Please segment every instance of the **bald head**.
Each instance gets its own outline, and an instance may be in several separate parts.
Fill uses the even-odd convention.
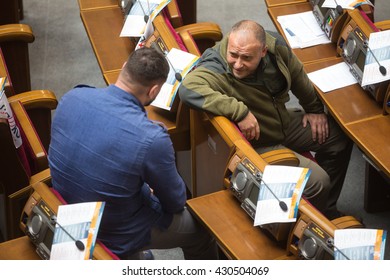
[[[242,20],[233,25],[230,34],[235,33],[247,34],[245,35],[248,36],[254,36],[254,37],[263,47],[266,43],[266,40],[265,31],[263,27],[261,25],[254,21],[250,20]]]

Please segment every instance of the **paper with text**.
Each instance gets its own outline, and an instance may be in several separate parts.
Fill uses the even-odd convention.
[[[84,260],[91,259],[95,245],[97,235],[101,219],[105,204],[105,202],[85,202],[87,203],[82,203],[63,205],[59,205],[57,216],[57,222],[54,235],[53,242],[51,249],[50,260]],[[75,242],[72,238],[82,241],[86,249],[82,251],[76,247]],[[67,231],[72,237],[68,236]],[[59,223],[63,228],[63,229],[58,225]]]
[[[304,48],[316,45],[329,43],[331,42],[325,33],[321,28],[317,22],[312,11],[287,15],[277,17],[277,20],[281,26],[289,44],[291,48]]]
[[[273,223],[278,223],[292,222],[296,221],[299,203],[305,186],[310,175],[311,171],[307,168],[273,165],[267,165],[264,170],[257,203],[254,224],[255,226]],[[288,207],[288,211],[284,212],[279,206],[279,202],[264,184],[264,181],[271,190],[277,196],[279,200],[284,201]]]
[[[390,79],[390,29],[385,31],[371,33],[369,39],[366,58],[365,63],[362,80],[362,86],[379,83]],[[385,67],[387,73],[384,76],[379,69],[380,65]]]
[[[353,76],[347,63],[343,62],[330,66],[307,74],[309,79],[324,93],[358,83],[355,77]]]
[[[127,16],[126,17],[125,22],[120,34],[120,37],[141,37],[145,32],[146,26],[148,23],[151,24],[160,11],[172,0],[148,0],[150,1],[142,0],[138,0],[134,2],[134,3]],[[145,22],[145,16],[149,19]]]
[[[338,230],[335,230],[334,236],[335,254],[335,260],[346,260],[345,256],[351,260],[384,260],[384,254],[387,231],[379,229],[342,229]],[[339,249],[342,253],[338,252]]]
[[[170,110],[173,104],[178,89],[181,83],[181,82],[175,79],[175,73],[180,73],[183,79],[185,78],[186,74],[190,72],[193,67],[198,63],[199,57],[190,53],[174,48],[172,48],[166,55],[170,62],[170,70],[167,79],[159,93],[156,98],[151,104],[152,105],[166,110]],[[171,69],[173,65],[174,69]]]
[[[368,0],[325,0],[323,4],[322,3],[322,7],[329,8],[336,8],[337,5],[339,5],[344,9],[354,9],[354,8],[364,4],[369,4],[367,5],[375,6]]]
[[[8,99],[4,91],[4,88],[7,81],[7,77],[0,77],[0,118],[7,119],[9,125],[15,148],[19,148],[22,144],[22,139],[21,134],[19,128],[16,123],[12,110],[9,104]]]

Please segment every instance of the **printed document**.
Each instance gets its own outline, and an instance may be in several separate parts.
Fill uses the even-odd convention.
[[[346,260],[347,258],[351,260],[384,260],[384,254],[387,231],[378,229],[341,229],[339,230],[335,230],[334,237],[334,244],[335,248],[334,251],[336,260]],[[341,251],[342,253],[338,252]]]
[[[371,33],[369,39],[366,57],[362,80],[362,86],[379,83],[390,79],[390,30],[384,31]],[[380,72],[379,67],[382,66],[386,69],[386,74],[384,75]]]
[[[308,168],[272,165],[267,165],[264,170],[257,203],[254,224],[255,226],[279,222],[283,223],[296,221],[299,203],[304,189],[311,172]],[[280,208],[278,199],[286,203],[288,208],[285,212]],[[271,192],[268,188],[269,188],[273,191]]]
[[[190,53],[174,48],[172,48],[166,56],[170,66],[170,70],[167,79],[159,93],[156,98],[151,104],[151,105],[167,110],[171,110],[178,89],[182,81],[178,81],[175,77],[175,73],[179,73],[183,79],[197,63],[199,61],[199,57]]]
[[[105,202],[88,202],[82,203],[64,205],[60,205],[58,209],[55,232],[51,249],[50,260],[83,260],[92,259],[92,256],[101,219],[105,204]],[[81,250],[76,246],[75,241],[81,241],[84,245],[85,249]]]
[[[337,5],[339,5],[344,9],[353,9],[361,5],[366,4],[373,6],[375,6],[368,0],[325,0],[323,4],[322,3],[322,7],[329,8],[336,8]]]
[[[141,37],[145,33],[146,25],[149,21],[152,22],[158,14],[171,0],[139,0],[135,1],[128,14],[125,18],[125,22],[119,37]],[[144,20],[147,18],[147,21]]]
[[[354,84],[358,82],[354,76],[353,76],[347,63],[343,62],[309,73],[308,74],[309,79],[324,93],[337,89],[342,88]]]
[[[317,22],[312,11],[307,12],[294,14],[282,16],[278,16],[277,20],[281,26],[289,44],[291,48],[304,48],[316,45],[330,43],[330,40]]]

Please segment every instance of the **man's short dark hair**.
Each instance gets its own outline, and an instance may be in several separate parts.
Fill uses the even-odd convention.
[[[166,80],[169,72],[169,65],[165,58],[163,54],[152,48],[148,48],[144,47],[136,50],[132,52],[128,59],[124,69],[128,77],[133,82],[148,86],[156,83],[162,82]]]

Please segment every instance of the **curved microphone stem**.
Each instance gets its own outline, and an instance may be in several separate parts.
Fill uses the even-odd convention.
[[[153,43],[151,44],[153,48],[154,48],[158,51],[163,54],[170,66],[173,70],[175,73],[175,79],[179,82],[183,81],[182,80],[182,75],[178,72],[176,70],[168,57],[166,53],[159,48],[155,42],[151,42]]]
[[[144,19],[145,23],[147,23],[149,19],[149,15],[146,14],[141,2],[142,1],[138,1],[139,4],[141,8],[144,15]],[[149,2],[148,3],[149,5]]]
[[[338,248],[335,246],[333,240],[330,238],[329,237],[326,241],[326,245],[327,243],[328,247],[331,247],[335,249],[348,260],[350,260],[350,258]]]
[[[379,66],[379,70],[382,75],[384,76],[388,73],[387,72],[386,68],[382,65],[380,63],[373,52],[369,46],[368,42],[366,41],[365,40],[364,45],[371,53],[375,60]]]
[[[61,229],[62,230],[74,241],[76,246],[80,251],[84,251],[85,250],[85,246],[83,242],[79,240],[77,240],[60,224],[56,221],[56,217],[51,217],[51,221],[55,224],[57,224]]]
[[[285,212],[287,212],[288,208],[287,204],[283,201],[280,200],[272,190],[266,183],[262,178],[260,174],[261,173],[257,173],[256,175],[257,179],[258,179],[263,182],[263,183],[266,187],[271,193],[279,203],[280,208]]]

